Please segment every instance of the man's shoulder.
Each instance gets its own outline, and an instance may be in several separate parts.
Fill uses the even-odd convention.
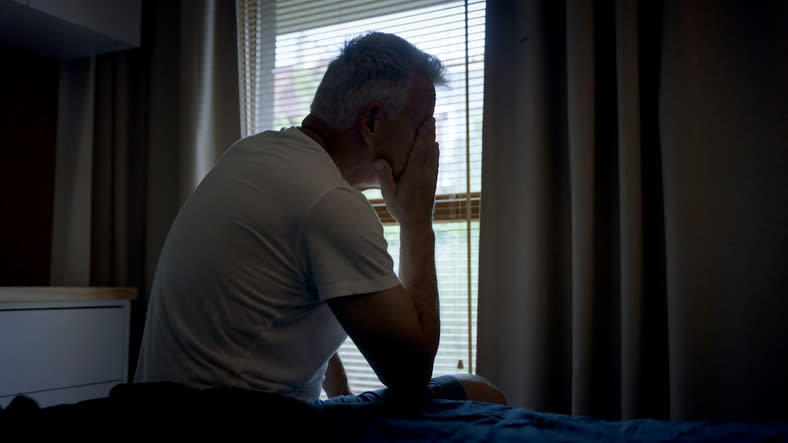
[[[315,148],[319,148],[319,145],[295,126],[283,127],[278,130],[270,129],[261,131],[244,137],[237,141],[236,144],[250,144],[259,145],[282,144]]]

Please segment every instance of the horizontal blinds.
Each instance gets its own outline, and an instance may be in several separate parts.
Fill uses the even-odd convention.
[[[356,0],[289,0],[276,2],[276,12],[278,19],[277,29],[280,34],[285,34],[316,29],[334,25],[342,25],[349,22],[358,22],[383,16],[388,16],[407,11],[418,10],[445,2],[445,0],[386,0],[382,1]]]
[[[442,322],[441,343],[435,365],[435,375],[472,370],[475,359],[476,283],[478,228],[481,184],[481,143],[483,84],[485,2],[434,0],[383,0],[371,1],[291,0],[287,1],[237,0],[240,85],[243,135],[299,124],[308,112],[312,97],[329,62],[335,57],[345,41],[360,33],[372,30],[395,33],[441,59],[448,68],[449,86],[438,88],[435,114],[441,153],[435,211],[436,253]],[[381,387],[380,382],[349,339],[340,350],[352,388],[355,392]],[[388,213],[378,191],[366,191],[382,222],[390,252],[397,262],[399,235],[398,226]]]

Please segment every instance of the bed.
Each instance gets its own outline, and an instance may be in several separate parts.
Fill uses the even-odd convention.
[[[439,400],[403,394],[374,405],[347,405],[319,408],[278,395],[231,388],[197,390],[173,383],[124,384],[117,384],[106,397],[43,407],[24,395],[16,396],[6,408],[0,411],[0,428],[4,435],[15,434],[31,438],[99,437],[103,439],[130,441],[160,435],[177,435],[179,440],[220,436],[220,441],[340,441],[357,442],[390,441],[424,442],[559,441],[697,441],[732,442],[788,442],[788,423],[683,422],[646,419],[607,421],[591,417],[573,416],[535,411],[524,408],[471,401]]]

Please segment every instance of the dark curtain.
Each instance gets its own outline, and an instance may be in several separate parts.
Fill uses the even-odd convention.
[[[612,419],[642,417],[685,419],[764,420],[786,418],[784,400],[788,395],[788,325],[783,320],[788,314],[788,235],[787,120],[786,2],[704,1],[528,1],[487,1],[484,132],[479,285],[478,373],[498,383],[513,404],[541,410],[589,415]]]
[[[225,149],[240,137],[240,119],[235,1],[231,0],[209,0],[193,2],[145,0],[142,9],[141,48],[64,63],[61,68],[59,128],[69,128],[58,141],[58,175],[56,179],[55,238],[53,245],[53,285],[132,286],[138,288],[139,296],[132,304],[129,367],[129,377],[133,377],[147,304],[146,299],[154,274],[159,252],[171,223],[182,203]]]

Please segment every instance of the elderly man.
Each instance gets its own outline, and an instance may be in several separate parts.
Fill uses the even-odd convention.
[[[443,63],[396,35],[373,32],[352,39],[329,65],[301,126],[261,132],[233,143],[185,203],[173,223],[161,253],[152,289],[135,382],[170,381],[198,388],[229,386],[275,393],[318,404],[373,401],[393,392],[416,392],[439,397],[505,403],[504,396],[485,379],[467,374],[432,378],[433,362],[439,345],[440,323],[432,221],[440,149],[435,139],[435,86],[446,83]],[[350,336],[387,389],[354,395],[350,392],[337,349]],[[388,210],[400,225],[400,270],[395,273],[379,219],[361,191],[379,187]],[[319,400],[322,387],[331,399]]]

